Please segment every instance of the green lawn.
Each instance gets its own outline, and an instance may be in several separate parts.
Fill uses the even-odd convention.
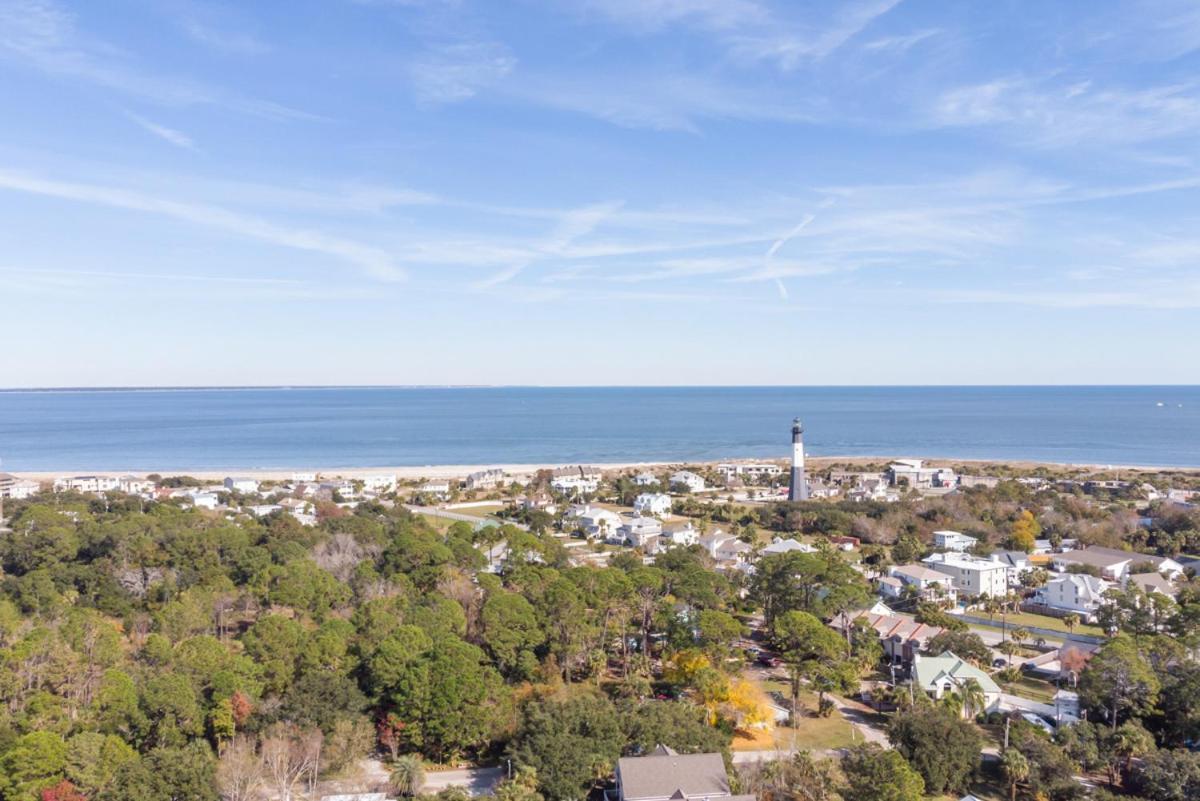
[[[1053,704],[1053,698],[1058,689],[1052,683],[1040,680],[1023,675],[1020,679],[1011,683],[1001,683],[1007,692],[1049,704]]]
[[[796,748],[805,750],[824,751],[847,747],[860,740],[850,723],[836,710],[828,717],[819,717],[814,713],[818,706],[817,694],[805,691],[798,698],[799,725],[794,728],[781,726],[764,733],[757,733],[753,740],[739,736],[734,739],[733,750],[768,750],[774,748],[790,748],[795,743]],[[758,684],[765,693],[778,692],[783,694],[785,701],[781,705],[790,709],[790,684],[780,681],[763,681]]]
[[[1009,630],[1015,627],[1038,627],[1067,633],[1070,631],[1062,620],[1056,617],[1027,613],[1011,613],[1006,616]],[[1074,633],[1102,637],[1105,633],[1098,627],[1093,625],[1081,623],[1074,628]],[[1002,618],[998,615],[990,626],[996,628],[1002,628]],[[971,612],[974,617],[986,617],[978,612]]]

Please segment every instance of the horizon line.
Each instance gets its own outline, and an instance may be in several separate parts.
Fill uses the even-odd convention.
[[[1083,388],[1200,388],[1200,383],[1033,383],[1024,384],[988,383],[836,384],[526,384],[445,384],[430,383],[426,384],[279,384],[147,385],[105,385],[0,387],[0,393],[46,393],[214,391],[248,391],[335,390],[356,389],[360,390],[389,389],[419,390],[438,389],[718,389],[874,389],[971,388],[994,389]]]

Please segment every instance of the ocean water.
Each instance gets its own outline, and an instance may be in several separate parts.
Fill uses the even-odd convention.
[[[813,455],[868,455],[1010,459],[1124,465],[1200,466],[1200,386],[1173,387],[884,387],[608,388],[314,388],[0,391],[0,471],[159,470],[479,464],[711,460],[736,457],[783,457],[789,453],[791,418],[803,418],[807,450]]]

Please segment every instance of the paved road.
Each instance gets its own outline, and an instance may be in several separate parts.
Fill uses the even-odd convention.
[[[426,773],[426,780],[421,792],[431,794],[450,787],[464,787],[472,796],[489,795],[492,789],[504,776],[504,769],[500,767],[492,767],[432,772]]]

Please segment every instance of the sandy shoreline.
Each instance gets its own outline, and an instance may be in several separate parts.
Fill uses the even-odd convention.
[[[531,475],[540,470],[561,467],[563,463],[517,464],[507,463],[488,463],[467,465],[386,466],[372,467],[303,467],[244,469],[240,468],[181,470],[112,470],[12,471],[14,475],[33,480],[48,480],[64,476],[83,475],[128,475],[143,476],[152,473],[168,476],[186,475],[205,480],[219,480],[232,475],[250,477],[262,480],[291,480],[295,473],[314,473],[325,477],[360,478],[375,475],[394,475],[400,480],[465,478],[470,473],[490,469],[501,469],[515,477]],[[1046,468],[1067,471],[1093,471],[1166,472],[1198,473],[1200,467],[1060,463],[1016,460],[944,458],[926,458],[927,462],[944,466],[994,465],[1023,470]],[[895,459],[914,457],[877,455],[873,456],[810,456],[807,461],[810,468],[823,469],[833,464],[860,465],[885,463]],[[585,463],[605,471],[653,469],[682,465],[715,466],[716,461],[651,461],[641,462]],[[723,461],[736,462],[774,462],[786,466],[786,459],[731,458]]]

